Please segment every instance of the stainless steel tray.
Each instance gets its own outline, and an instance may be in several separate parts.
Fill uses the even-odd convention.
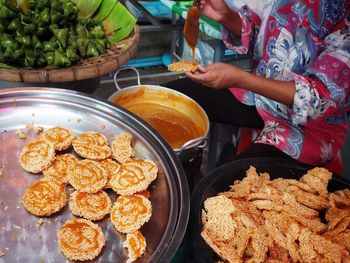
[[[67,205],[63,211],[49,217],[43,218],[44,222],[38,230],[35,226],[39,218],[26,212],[21,203],[22,196],[27,187],[42,177],[42,174],[35,175],[25,172],[18,163],[20,152],[24,145],[36,138],[34,134],[29,134],[24,141],[16,136],[15,131],[20,129],[26,132],[25,126],[29,123],[46,128],[58,125],[67,127],[73,130],[78,134],[85,131],[98,131],[104,134],[111,140],[113,135],[122,132],[129,132],[134,136],[136,156],[140,158],[148,158],[156,162],[159,167],[158,179],[149,187],[153,209],[153,214],[151,220],[143,226],[141,230],[147,241],[147,253],[137,262],[165,262],[170,260],[177,250],[184,234],[188,218],[189,208],[189,195],[185,177],[181,164],[170,147],[155,131],[136,116],[122,109],[84,94],[65,90],[45,88],[17,88],[0,90],[0,168],[3,174],[0,180],[0,252],[6,253],[0,258],[0,262],[69,262],[60,252],[57,243],[56,231],[65,221],[73,217]],[[106,245],[99,257],[92,262],[125,262],[127,258],[127,252],[122,246],[123,236],[116,231],[108,217],[97,222],[101,227],[107,240]],[[113,202],[116,196],[109,192]],[[71,192],[73,188],[67,187],[67,191]]]

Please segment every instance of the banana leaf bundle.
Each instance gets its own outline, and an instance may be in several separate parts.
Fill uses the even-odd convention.
[[[80,15],[88,18],[92,17],[94,20],[102,22],[103,27],[106,35],[110,44],[112,45],[120,41],[128,36],[133,30],[136,24],[136,19],[129,11],[125,6],[118,1],[114,0],[75,0],[75,1],[80,9]]]
[[[83,58],[97,56],[105,52],[108,47],[125,38],[131,33],[137,21],[122,4],[115,0],[0,0],[0,67],[27,67],[31,68],[38,67],[64,67],[72,65]]]
[[[27,1],[27,5],[20,5],[16,5],[16,1],[12,0],[0,0],[0,67],[25,67],[29,68],[42,67],[66,67],[74,64],[83,58],[94,56],[98,56],[106,51],[110,45],[101,22],[97,20],[78,16],[79,10],[74,0],[31,0]]]

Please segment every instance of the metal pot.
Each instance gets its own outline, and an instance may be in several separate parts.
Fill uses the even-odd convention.
[[[116,71],[114,75],[114,81],[117,91],[108,98],[109,101],[134,113],[150,124],[166,140],[182,162],[190,160],[195,154],[199,150],[207,145],[209,126],[209,120],[206,113],[199,104],[189,97],[179,92],[162,86],[154,85],[141,85],[139,72],[136,68],[130,67],[125,67]],[[138,85],[131,86],[121,89],[117,82],[117,76],[120,71],[132,69],[136,72]],[[179,141],[184,133],[187,140]],[[151,118],[157,120],[152,122]]]

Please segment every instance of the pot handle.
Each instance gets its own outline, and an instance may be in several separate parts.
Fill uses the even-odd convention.
[[[140,76],[139,72],[136,68],[132,67],[123,67],[119,69],[115,72],[114,77],[114,83],[116,87],[116,88],[119,92],[122,88],[118,85],[117,81],[117,77],[118,73],[125,70],[129,70],[129,69],[134,71],[136,73],[137,77],[137,84],[140,85],[141,85],[140,80]]]
[[[203,138],[198,138],[191,140],[187,142],[182,145],[178,152],[179,155],[181,155],[183,151],[194,146],[197,148],[204,148],[206,147],[208,143],[208,139],[205,137],[201,137]]]

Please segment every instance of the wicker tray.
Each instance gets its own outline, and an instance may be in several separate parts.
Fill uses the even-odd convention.
[[[9,68],[0,68],[0,80],[6,81],[21,82],[64,82],[75,81],[94,78],[105,75],[126,63],[135,55],[140,37],[139,27],[135,26],[134,31],[128,38],[119,42],[107,50],[107,52],[97,57],[85,59],[70,67],[55,69],[41,68],[37,69],[15,68],[7,69]]]

